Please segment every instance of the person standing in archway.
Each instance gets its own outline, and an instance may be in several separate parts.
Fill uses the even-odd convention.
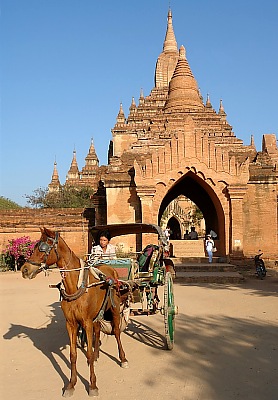
[[[214,241],[217,237],[217,235],[215,231],[211,229],[209,233],[209,234]]]
[[[191,230],[189,234],[189,239],[192,240],[198,240],[198,234],[195,229],[195,227],[191,227]]]
[[[209,259],[209,263],[212,263],[213,257],[213,252],[214,242],[212,238],[211,239],[211,235],[207,235],[207,240],[206,238],[205,245],[206,249]]]
[[[164,232],[165,238],[166,236],[167,244],[169,247],[170,236],[171,232],[169,227],[168,225]]]

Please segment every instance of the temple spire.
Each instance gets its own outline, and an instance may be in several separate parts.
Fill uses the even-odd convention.
[[[76,151],[74,148],[73,154],[73,158],[71,164],[71,168],[78,169],[77,161],[76,156]]]
[[[94,145],[93,138],[91,138],[91,142],[90,146],[89,151],[85,159],[85,165],[82,169],[81,173],[82,179],[82,181],[88,184],[96,184],[98,177],[99,160],[96,153]]]
[[[172,14],[171,9],[169,9],[168,14],[168,18],[167,29],[163,46],[163,52],[177,52],[178,50],[177,44],[173,28],[172,19]]]
[[[120,107],[118,115],[117,114],[116,124],[124,124],[125,122],[125,117],[123,109],[122,103],[120,103]]]
[[[57,164],[56,159],[54,163],[54,168],[52,178],[52,182],[59,182],[59,177],[57,168]]]
[[[218,114],[222,116],[226,116],[226,114],[224,108],[222,98],[220,101],[220,105]]]
[[[130,109],[132,109],[136,108],[136,104],[135,99],[136,98],[132,97],[132,101],[131,104]]]
[[[135,117],[137,112],[137,108],[136,103],[134,97],[132,97],[132,101],[130,106],[129,109],[129,113],[128,120],[129,122],[133,121]]]
[[[164,110],[168,112],[175,111],[203,110],[203,104],[199,94],[199,91],[197,83],[193,75],[187,60],[184,46],[181,46],[179,53],[179,58],[171,80],[169,86],[168,98],[165,104]]]
[[[172,13],[170,8],[168,12],[168,17],[167,28],[165,37],[163,45],[163,50],[159,56],[157,60],[155,74],[155,88],[162,88],[164,91],[168,90],[168,86],[176,66],[178,59],[178,54],[179,54],[174,32],[172,20]]]
[[[89,150],[88,156],[86,157],[90,156],[90,158],[93,158],[97,160],[98,163],[98,160],[94,145],[93,138],[91,138],[91,144]]]
[[[79,171],[77,162],[76,157],[76,150],[74,149],[73,153],[73,157],[70,168],[67,175],[66,183],[73,183],[80,180],[80,173]]]
[[[206,108],[212,108],[212,104],[211,103],[209,94],[207,94],[206,106],[205,104]]]
[[[58,190],[60,189],[61,185],[59,179],[59,177],[57,167],[57,163],[55,159],[54,166],[51,182],[48,186],[49,192],[59,191]]]
[[[145,104],[144,103],[144,97],[143,90],[141,87],[139,101],[139,105]]]

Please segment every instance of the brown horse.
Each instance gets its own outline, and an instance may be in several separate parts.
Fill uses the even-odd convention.
[[[40,272],[48,268],[53,264],[57,264],[62,276],[62,284],[64,288],[60,288],[61,295],[63,299],[61,305],[65,316],[67,329],[70,341],[71,377],[69,383],[64,392],[64,396],[71,396],[74,391],[74,387],[77,381],[77,371],[76,367],[77,355],[77,335],[80,325],[86,333],[87,343],[87,361],[90,368],[90,375],[89,396],[98,396],[98,389],[96,383],[96,376],[94,370],[94,361],[96,361],[99,355],[100,320],[104,312],[108,310],[112,313],[112,333],[115,335],[118,346],[119,357],[123,368],[128,368],[128,363],[120,339],[120,294],[117,288],[117,272],[112,268],[108,266],[99,267],[103,275],[99,277],[92,273],[88,267],[82,268],[82,264],[80,260],[68,246],[64,240],[60,237],[59,233],[43,228],[41,231],[41,238],[35,247],[32,255],[21,268],[22,277],[32,279]],[[94,338],[94,349],[93,346],[93,336]],[[83,276],[79,277],[82,272]]]

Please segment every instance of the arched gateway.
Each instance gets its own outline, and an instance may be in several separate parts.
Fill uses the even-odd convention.
[[[141,92],[137,106],[133,98],[126,118],[121,104],[115,125],[112,131],[113,138],[110,144],[108,165],[99,167],[97,158],[91,146],[83,175],[77,177],[82,185],[82,179],[93,184],[99,180],[105,185],[93,199],[99,222],[116,223],[139,222],[160,224],[164,209],[179,195],[184,195],[193,201],[203,213],[207,228],[215,230],[218,234],[220,255],[234,257],[251,256],[261,248],[267,258],[273,259],[277,258],[277,173],[278,153],[275,134],[268,134],[263,136],[261,152],[257,152],[252,137],[250,145],[243,145],[243,141],[237,138],[227,120],[221,99],[218,113],[213,109],[209,97],[204,102],[186,57],[185,47],[181,46],[178,50],[172,23],[172,14],[169,10],[167,29],[162,51],[157,60],[155,72],[155,86],[147,97]],[[90,162],[90,157],[97,160],[94,165]]]

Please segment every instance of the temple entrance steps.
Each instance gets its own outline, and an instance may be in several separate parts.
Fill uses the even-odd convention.
[[[198,240],[176,240],[170,241],[171,245],[171,253],[173,257],[171,257],[176,269],[176,277],[175,282],[192,283],[208,283],[235,284],[242,283],[244,279],[242,274],[238,273],[238,268],[234,265],[228,263],[226,257],[213,257],[213,262],[208,264],[208,258],[205,251],[203,238]]]
[[[194,258],[198,257],[202,258],[206,257],[205,249],[204,244],[204,240],[202,239],[198,239],[200,240],[170,240],[170,245],[171,253],[174,257],[178,257],[187,258],[187,257]]]
[[[215,262],[216,260],[213,261],[213,263],[201,262],[203,263],[195,262],[180,262],[181,259],[171,258],[175,266],[176,273],[176,277],[174,282],[191,283],[207,283],[230,284],[235,284],[242,283],[244,279],[243,275],[238,272],[237,267],[231,264]]]

